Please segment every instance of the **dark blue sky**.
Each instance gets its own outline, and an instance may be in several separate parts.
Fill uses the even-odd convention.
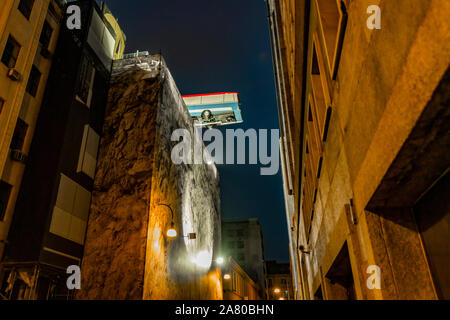
[[[118,20],[127,37],[127,45],[126,52],[147,51],[154,53],[161,51],[182,94],[190,94],[229,91],[236,91],[240,93],[241,107],[244,123],[230,128],[274,129],[279,127],[273,73],[266,5],[264,0],[115,0],[106,0],[107,4]],[[281,176],[281,167],[278,176],[260,176],[260,165],[218,165],[221,179],[222,217],[226,219],[249,218],[254,217],[258,218],[262,226],[265,244],[266,259],[273,259],[288,262],[288,241]]]

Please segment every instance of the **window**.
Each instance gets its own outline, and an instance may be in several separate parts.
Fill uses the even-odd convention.
[[[232,241],[228,242],[227,246],[229,249],[233,249],[234,247],[234,243],[235,242]]]
[[[321,0],[316,2],[318,8],[320,19],[319,21],[322,31],[323,38],[325,43],[326,55],[330,72],[333,79],[335,79],[340,58],[340,53],[342,48],[344,35],[347,23],[347,14],[345,4],[340,0]]]
[[[94,179],[95,175],[99,142],[100,138],[98,134],[88,125],[85,125],[83,135],[82,143],[79,158],[77,169],[77,172],[82,172],[86,174],[91,178]]]
[[[0,180],[0,221],[3,221],[4,219],[8,203],[12,187],[11,185],[5,182]]]
[[[45,21],[42,29],[40,39],[40,43],[42,44],[43,48],[47,49],[50,43],[51,38],[53,31],[53,30],[47,21]]]
[[[28,20],[29,18],[34,4],[34,0],[20,0],[19,7],[18,5],[18,9]]]
[[[320,137],[324,136],[323,135],[324,125],[327,105],[331,104],[330,100],[328,97],[328,91],[326,86],[327,82],[322,71],[323,69],[319,60],[320,48],[315,45],[313,47],[313,54],[311,78],[312,88],[314,100],[313,101],[312,115],[313,121],[316,121],[319,132]]]
[[[246,232],[242,229],[238,229],[240,230],[237,230],[237,236],[240,237],[244,237],[245,233]]]
[[[319,287],[315,293],[314,296],[314,300],[324,300],[323,297],[322,289],[320,285]]]
[[[86,230],[91,198],[91,193],[66,176],[62,174],[61,175],[57,198],[53,212],[49,231],[54,234],[82,245],[84,244],[85,232]]]
[[[123,42],[119,41],[116,48],[115,54],[118,55],[120,52],[122,43]]]
[[[41,74],[39,70],[33,65],[31,70],[27,85],[26,90],[31,96],[35,97],[38,89],[41,76]]]
[[[95,73],[95,69],[91,61],[85,56],[84,56],[81,63],[80,72],[78,80],[77,91],[77,98],[83,103],[89,107],[91,102],[93,85]]]
[[[5,101],[1,98],[0,99],[0,115],[2,112]]]
[[[345,242],[326,275],[325,279],[329,285],[326,288],[327,298],[331,300],[355,300],[356,298],[354,283],[353,273],[352,272],[350,258],[347,243]]]
[[[244,242],[242,241],[238,241],[237,244],[237,248],[240,249],[244,248]]]
[[[284,279],[281,279],[281,284],[286,285],[286,279],[282,278]]]
[[[21,46],[19,44],[15,39],[10,36],[9,36],[4,50],[3,53],[1,61],[5,65],[9,68],[14,68],[20,51]]]
[[[20,118],[18,118],[12,140],[10,145],[10,149],[15,150],[22,150],[26,136],[28,128],[28,124]]]
[[[421,238],[436,290],[439,298],[447,300],[450,299],[450,279],[448,276],[448,268],[450,264],[450,241],[449,237],[450,225],[450,202],[448,198],[448,190],[450,190],[450,173],[447,173],[440,178],[414,206],[414,213]]]

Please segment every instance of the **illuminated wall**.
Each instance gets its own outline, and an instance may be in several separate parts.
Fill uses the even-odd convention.
[[[122,30],[117,20],[113,15],[107,6],[105,2],[103,2],[102,5],[102,11],[104,14],[105,19],[107,20],[111,27],[114,31],[116,37],[114,46],[113,57],[114,60],[121,59],[123,58],[123,55],[125,50],[126,40],[126,36]]]
[[[220,242],[220,209],[219,178],[215,165],[173,165],[170,156],[172,147],[175,143],[170,140],[173,130],[183,128],[194,130],[193,124],[169,71],[158,55],[115,61],[112,80],[99,154],[82,268],[82,289],[78,297],[82,299],[222,299],[222,286],[220,272],[216,269],[213,261],[218,253]],[[168,204],[174,210],[174,222],[179,237],[171,240],[165,235],[172,222],[170,209],[160,203]],[[192,240],[183,237],[189,233],[196,233],[196,239]]]

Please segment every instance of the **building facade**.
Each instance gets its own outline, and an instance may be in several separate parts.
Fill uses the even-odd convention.
[[[257,219],[236,220],[228,220],[222,221],[222,245],[223,255],[227,257],[231,256],[259,286],[259,296],[265,299],[265,277],[264,242],[261,227]]]
[[[225,265],[222,269],[223,275],[223,300],[261,300],[260,292],[261,292],[258,285],[232,257],[228,257]]]
[[[102,10],[95,1],[84,0],[69,3],[81,8],[81,29],[70,30],[64,26],[61,30],[42,104],[37,120],[36,130],[32,140],[29,154],[24,171],[22,184],[19,190],[2,263],[2,294],[9,299],[70,299],[73,292],[66,287],[67,267],[71,265],[80,265],[82,259],[99,143],[103,123],[115,44],[118,39],[123,39],[122,35],[117,36],[105,17]],[[66,27],[66,16],[62,23]]]
[[[7,239],[22,179],[45,89],[57,43],[60,25],[62,18],[62,4],[58,1],[41,0],[31,1],[5,1],[0,4],[0,53],[1,57],[0,70],[0,202],[0,258],[2,257]]]
[[[442,1],[330,0],[267,0],[268,5],[280,120],[284,186],[290,241],[291,264],[296,297],[302,299],[448,299],[450,291],[449,262],[449,204],[447,194],[450,189],[448,171],[450,163],[449,96],[450,24],[447,18],[450,13],[450,4]],[[375,22],[379,17],[381,22],[378,27]]]
[[[291,272],[289,263],[278,263],[275,261],[266,261],[266,289],[267,300],[294,300],[295,296],[293,291],[292,280]]]
[[[192,164],[188,161],[177,164],[172,160],[172,150],[175,144],[171,139],[176,129],[182,129],[196,139],[195,144],[203,142],[193,133],[196,129],[168,68],[161,55],[141,55],[115,61],[98,160],[81,272],[81,278],[85,279],[76,299],[103,299],[164,300],[192,299],[219,300],[223,298],[222,280],[219,268],[215,261],[220,253],[220,197],[218,172],[214,164]],[[194,148],[189,142],[187,148]]]

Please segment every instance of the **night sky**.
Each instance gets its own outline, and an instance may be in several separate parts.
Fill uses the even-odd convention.
[[[223,128],[279,129],[274,82],[266,4],[264,0],[128,0],[106,0],[107,4],[118,20],[127,37],[126,54],[138,50],[153,53],[161,51],[182,94],[236,91],[240,94],[242,112],[244,123]],[[265,243],[265,258],[288,262],[288,242],[281,174],[281,165],[278,176],[260,176],[260,165],[218,165],[221,181],[222,219],[258,218],[262,226]]]

